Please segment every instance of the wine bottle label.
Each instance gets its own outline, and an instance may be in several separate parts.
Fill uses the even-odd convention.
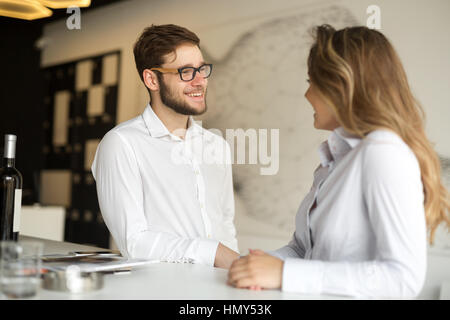
[[[20,225],[21,207],[22,193],[22,189],[15,189],[14,205],[14,209],[13,228],[13,232],[19,232],[20,230]]]

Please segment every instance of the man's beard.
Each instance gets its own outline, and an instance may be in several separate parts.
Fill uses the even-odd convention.
[[[206,101],[206,89],[204,95],[204,101],[205,105],[202,110],[197,110],[191,107],[187,102],[183,101],[176,96],[164,82],[162,78],[159,79],[160,89],[160,95],[162,103],[176,112],[180,114],[187,115],[191,115],[193,116],[200,115],[206,112],[207,108]]]

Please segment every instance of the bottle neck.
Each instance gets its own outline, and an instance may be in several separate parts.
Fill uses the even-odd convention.
[[[3,166],[6,167],[14,167],[15,163],[16,143],[17,137],[14,135],[8,134],[6,135],[5,136],[5,141],[3,159]]]
[[[3,167],[15,167],[15,158],[3,158]]]

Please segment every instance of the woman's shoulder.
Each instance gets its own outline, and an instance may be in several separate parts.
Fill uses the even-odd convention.
[[[377,152],[390,151],[388,152],[396,151],[405,155],[414,156],[414,154],[408,145],[398,134],[393,131],[386,129],[378,129],[369,133],[362,141],[362,149]]]
[[[391,130],[387,129],[378,129],[369,133],[364,140],[366,143],[371,144],[395,144],[406,145],[406,144],[400,136],[395,132]]]
[[[360,152],[362,157],[363,165],[367,170],[375,171],[388,169],[395,170],[412,169],[420,171],[417,159],[414,153],[405,141],[396,133],[390,130],[384,129],[379,129],[373,131],[366,136],[361,143]]]

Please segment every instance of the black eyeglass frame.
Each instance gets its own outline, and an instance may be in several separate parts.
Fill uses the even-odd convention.
[[[208,76],[202,78],[208,78],[212,73],[213,65],[211,64],[204,64],[197,68],[193,67],[184,67],[176,69],[177,68],[162,68],[158,67],[150,68],[151,71],[158,71],[162,73],[178,73],[182,81],[187,82],[191,81],[195,78],[197,71],[200,75],[200,69],[204,67],[204,66],[208,66],[210,67],[210,71],[208,75]],[[188,80],[184,80],[182,77],[182,72],[187,69],[193,69],[192,78]]]

